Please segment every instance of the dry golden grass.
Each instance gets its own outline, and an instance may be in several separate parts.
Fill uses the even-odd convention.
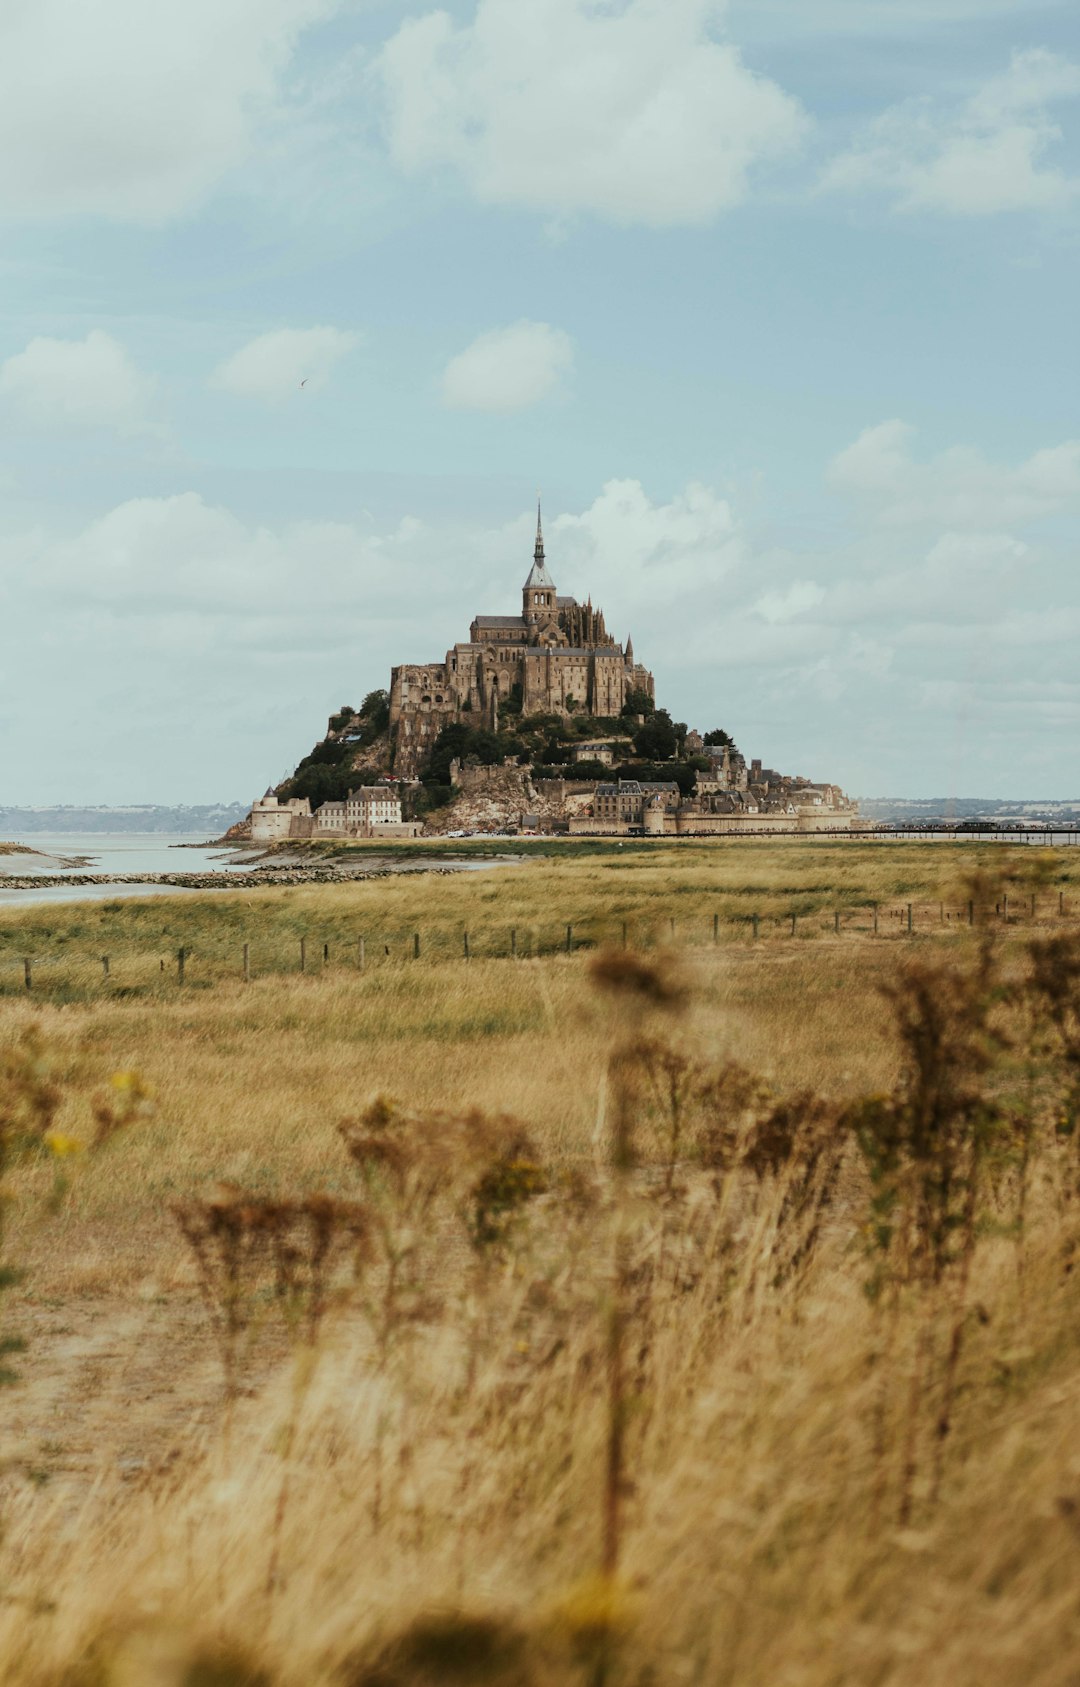
[[[75,912],[79,943],[91,958],[102,928],[133,970],[152,921],[224,958],[247,919],[289,942],[297,930],[446,929],[440,964],[385,957],[361,976],[346,965],[241,983],[208,958],[203,983],[126,996],[97,982],[2,1004],[3,1046],[38,1025],[57,1138],[90,1142],[102,1119],[132,1113],[96,1152],[29,1156],[9,1174],[8,1255],[28,1271],[4,1313],[29,1342],[18,1385],[0,1392],[4,1445],[1,1652],[14,1687],[482,1682],[904,1684],[1062,1687],[1074,1678],[1080,1630],[1077,1285],[1062,1267],[1061,1183],[1051,1151],[1038,1160],[1021,1271],[1006,1174],[976,1244],[957,1404],[940,1499],[931,1503],[931,1435],[925,1424],[911,1519],[898,1522],[907,1361],[922,1302],[904,1300],[894,1371],[880,1359],[882,1325],[863,1292],[866,1176],[850,1151],[808,1268],[780,1286],[762,1268],[778,1208],[739,1179],[720,1195],[688,1144],[671,1201],[659,1194],[657,1108],[637,1089],[644,1155],[621,1194],[607,1167],[620,1081],[612,1047],[656,1036],[710,1073],[737,1061],[783,1094],[812,1089],[835,1111],[901,1081],[901,1054],[881,991],[911,954],[974,963],[976,942],[963,926],[911,942],[832,934],[833,872],[848,900],[960,898],[954,856],[930,850],[754,849],[751,893],[745,856],[546,860],[496,873]],[[257,1277],[244,1304],[240,1397],[226,1410],[215,1329],[170,1202],[222,1200],[223,1184],[265,1201],[323,1191],[354,1201],[366,1191],[335,1127],[382,1092],[438,1125],[475,1109],[520,1120],[547,1185],[499,1258],[478,1256],[458,1215],[468,1187],[445,1168],[445,1198],[394,1232],[414,1282],[378,1345],[384,1279],[376,1263],[321,1323],[314,1357]],[[635,920],[659,942],[673,901],[701,939],[678,947],[687,1008],[624,1009],[589,978],[589,956],[463,962],[450,952],[454,927],[542,926],[549,902],[584,930]],[[612,1403],[605,1353],[613,1295],[623,1305],[626,1431],[616,1578],[600,1578]],[[711,909],[735,910],[747,894],[779,915],[795,896],[821,899],[814,939],[711,942]],[[1052,1057],[1041,1044],[996,1079],[1008,1108],[1052,1084]],[[60,942],[63,914],[6,915],[8,941]],[[1006,981],[1024,973],[1027,926],[1004,937]],[[876,1447],[883,1375],[891,1379],[885,1460]]]
[[[521,954],[558,952],[570,924],[576,946],[621,939],[623,925],[637,947],[672,940],[682,947],[711,946],[715,919],[721,944],[748,942],[756,913],[762,941],[788,938],[793,914],[803,941],[832,933],[837,912],[844,930],[870,930],[872,903],[880,904],[880,936],[903,934],[910,902],[917,932],[938,935],[966,925],[969,875],[984,868],[1005,884],[1013,916],[1026,923],[1035,894],[1037,919],[1056,919],[1060,898],[1073,917],[1080,916],[1080,851],[962,843],[902,844],[784,839],[768,843],[734,839],[661,845],[562,845],[518,863],[478,872],[412,873],[333,886],[251,889],[134,900],[0,909],[0,996],[23,993],[23,958],[31,957],[36,995],[57,1001],[111,998],[119,993],[168,995],[175,983],[177,950],[184,946],[189,991],[242,975],[242,946],[248,942],[254,976],[298,970],[300,938],[306,939],[308,970],[321,969],[324,944],[334,967],[355,968],[358,938],[365,938],[367,968],[410,959],[419,932],[423,965],[461,958],[465,931],[474,957],[508,955],[512,929]],[[110,978],[103,978],[101,956],[110,955]]]

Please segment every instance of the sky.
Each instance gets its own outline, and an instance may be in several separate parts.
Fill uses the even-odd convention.
[[[327,714],[388,683],[392,663],[440,659],[478,613],[517,613],[541,488],[549,567],[560,591],[603,605],[609,629],[654,670],[659,702],[702,731],[723,725],[748,756],[870,796],[1080,796],[1080,431],[1077,354],[1080,283],[1080,20],[1073,0],[387,0],[7,1],[0,11],[0,803],[245,801],[284,776],[324,731]]]

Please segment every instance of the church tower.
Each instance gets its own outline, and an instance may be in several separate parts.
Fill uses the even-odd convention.
[[[527,627],[535,633],[543,626],[557,623],[557,597],[555,585],[546,567],[544,552],[540,505],[538,499],[537,526],[533,565],[523,588],[523,617]]]

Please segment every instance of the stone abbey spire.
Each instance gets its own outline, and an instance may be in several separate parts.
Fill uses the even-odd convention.
[[[534,625],[543,620],[554,620],[557,612],[557,600],[555,584],[547,569],[545,560],[540,503],[538,498],[537,515],[537,526],[533,564],[523,590],[523,614],[529,624]]]

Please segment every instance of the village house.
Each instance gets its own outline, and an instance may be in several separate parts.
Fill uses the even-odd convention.
[[[420,822],[407,822],[402,819],[400,795],[391,785],[360,786],[343,800],[324,802],[313,814],[307,799],[288,799],[283,802],[270,790],[252,806],[252,842],[267,843],[308,838],[349,838],[408,837],[417,835],[421,829]]]
[[[571,751],[571,758],[574,763],[596,761],[608,766],[613,764],[615,757],[615,744],[610,740],[600,742],[584,742],[576,744]],[[625,740],[626,754],[631,752],[631,740]]]

